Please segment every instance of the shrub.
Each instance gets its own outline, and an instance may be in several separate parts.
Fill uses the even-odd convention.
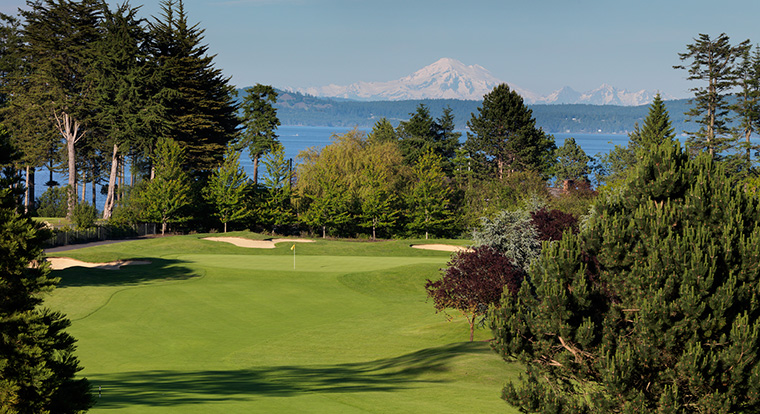
[[[73,213],[73,220],[76,227],[82,229],[89,228],[94,226],[97,215],[97,211],[96,207],[86,202],[79,202],[75,207]]]
[[[39,217],[65,217],[67,214],[67,207],[68,187],[50,187],[39,197],[37,213]]]

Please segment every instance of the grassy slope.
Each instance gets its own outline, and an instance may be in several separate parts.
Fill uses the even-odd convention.
[[[370,243],[327,241],[297,245],[295,272],[289,243],[279,244],[275,250],[246,249],[223,243],[199,240],[200,235],[159,239],[134,241],[67,252],[60,254],[92,262],[148,257],[154,264],[113,271],[76,268],[54,272],[63,279],[61,285],[48,300],[49,306],[65,311],[74,321],[70,330],[80,342],[78,354],[93,385],[103,387],[103,395],[93,412],[160,412],[164,413],[219,412],[515,412],[498,398],[503,382],[516,376],[517,367],[504,363],[483,341],[488,333],[479,331],[480,342],[467,343],[467,325],[460,319],[450,324],[425,301],[424,279],[437,277],[449,254],[408,248],[414,241]],[[261,236],[242,233],[235,235],[256,238]]]

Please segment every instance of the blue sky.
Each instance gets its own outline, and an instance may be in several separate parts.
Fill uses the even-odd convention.
[[[359,81],[387,81],[405,76],[443,57],[451,57],[469,65],[478,64],[489,70],[494,76],[511,84],[543,94],[565,86],[581,91],[593,89],[604,83],[631,90],[648,89],[679,97],[690,97],[689,88],[698,85],[685,80],[687,73],[671,68],[679,63],[678,56],[700,32],[716,36],[724,31],[735,43],[747,39],[760,43],[757,20],[760,15],[760,0],[689,1],[653,0],[622,1],[616,0],[506,0],[498,1],[458,0],[185,0],[185,6],[190,20],[206,30],[205,41],[216,56],[215,63],[240,87],[261,83],[282,87],[324,86],[331,83],[343,85]],[[144,17],[159,14],[159,2],[133,0],[131,4],[143,4]],[[24,0],[2,0],[0,11],[9,13],[26,4]]]

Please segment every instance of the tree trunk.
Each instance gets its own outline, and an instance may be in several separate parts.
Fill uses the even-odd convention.
[[[372,239],[375,240],[376,238],[376,228],[373,224],[372,233]]]
[[[322,235],[323,239],[326,238],[326,226],[322,226]]]
[[[224,233],[227,233],[227,222],[225,222],[223,223],[224,227]]]
[[[75,145],[84,135],[80,130],[80,123],[72,118],[66,112],[61,112],[60,115],[54,111],[54,115],[56,122],[56,126],[59,132],[63,137],[66,142],[68,162],[68,182],[69,190],[67,218],[71,219],[73,216],[73,212],[76,204],[77,196],[76,156]]]
[[[91,179],[91,186],[92,204],[94,208],[97,204],[96,205],[97,192],[97,184],[95,174],[92,174]]]
[[[258,155],[254,157],[253,162],[253,176],[254,186],[256,186],[258,182],[258,167],[259,157]]]
[[[103,219],[106,220],[110,219],[113,210],[114,204],[115,187],[116,183],[116,178],[118,170],[118,146],[114,143],[112,158],[111,169],[109,177],[108,191],[103,213]]]
[[[24,207],[25,213],[29,214],[31,207],[31,199],[30,195],[34,196],[33,195],[33,190],[30,190],[30,167],[27,165],[25,169],[25,196]]]
[[[473,342],[474,338],[474,328],[476,315],[474,313],[468,320],[470,328],[470,342]]]
[[[165,235],[166,227],[167,229],[167,224],[166,220],[162,220],[162,224],[161,233],[163,237]]]

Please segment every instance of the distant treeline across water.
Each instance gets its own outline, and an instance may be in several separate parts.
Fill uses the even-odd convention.
[[[364,102],[319,98],[294,92],[278,91],[279,95],[277,105],[278,117],[284,125],[290,125],[371,128],[379,119],[384,117],[390,120],[395,126],[401,121],[408,119],[420,103],[425,104],[434,118],[441,116],[444,107],[451,107],[458,129],[464,129],[472,114],[477,112],[482,102],[450,99],[430,100],[388,101]],[[648,113],[649,105],[635,106],[564,104],[562,105],[528,105],[532,110],[538,126],[549,132],[595,134],[626,134],[633,130],[636,123],[641,123]],[[684,113],[690,108],[689,99],[665,101],[675,132],[680,133],[695,125],[687,125]],[[245,96],[242,91],[238,96]]]

